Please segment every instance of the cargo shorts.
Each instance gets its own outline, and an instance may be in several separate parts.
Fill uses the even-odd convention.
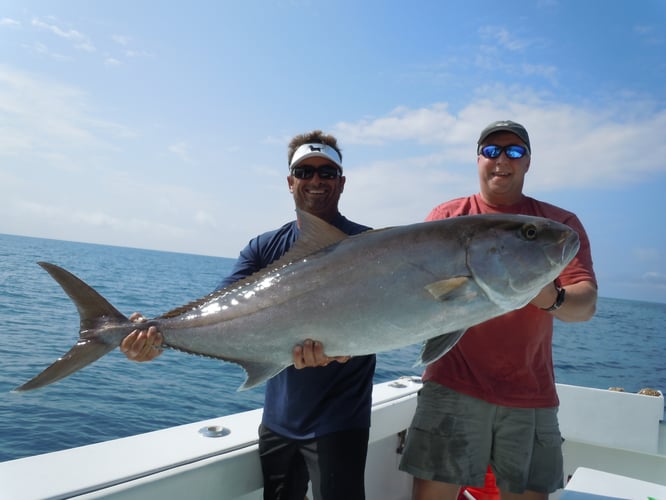
[[[483,400],[462,394],[435,383],[427,381],[419,392],[416,411],[409,429],[399,468],[418,478],[460,485],[479,487],[483,486],[488,465],[491,465],[499,489],[518,494],[528,490],[544,493],[550,493],[563,487],[563,470],[562,441],[557,418],[557,408],[513,408],[491,404]]]

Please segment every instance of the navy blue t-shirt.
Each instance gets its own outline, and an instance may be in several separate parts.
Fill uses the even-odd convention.
[[[369,428],[373,377],[376,360],[374,355],[354,357],[345,363],[333,362],[324,367],[297,369],[292,365],[267,381],[262,423],[275,433],[294,439],[308,439],[344,430]],[[222,288],[248,276],[272,263],[286,253],[298,237],[298,228],[295,220],[278,229],[255,237],[241,252],[230,275],[221,282],[218,288]],[[352,222],[339,214],[332,224],[345,233],[351,235],[360,233],[371,228]]]

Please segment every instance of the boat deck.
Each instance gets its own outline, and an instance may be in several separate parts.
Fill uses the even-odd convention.
[[[257,447],[257,430],[263,411],[259,409],[96,444],[0,463],[0,498],[19,500],[73,498],[81,499],[104,498],[122,499],[215,498],[248,500],[261,499],[262,482]],[[564,437],[565,477],[571,477],[582,467],[666,486],[666,431],[663,396],[646,396],[558,384],[560,399],[560,426]],[[411,496],[411,477],[398,470],[399,450],[416,405],[416,393],[421,386],[419,378],[407,377],[374,386],[372,421],[366,473],[367,499],[408,500]],[[556,498],[564,492],[558,492],[551,497]]]

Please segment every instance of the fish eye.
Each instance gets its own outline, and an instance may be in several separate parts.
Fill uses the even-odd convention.
[[[527,224],[522,226],[521,230],[523,237],[527,240],[533,240],[537,239],[538,231],[535,225],[531,224]]]

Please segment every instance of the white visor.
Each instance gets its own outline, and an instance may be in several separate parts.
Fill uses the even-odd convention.
[[[319,143],[308,143],[300,146],[295,151],[290,164],[290,170],[306,159],[314,157],[319,157],[327,159],[339,167],[342,172],[341,155],[332,147],[328,145]]]

